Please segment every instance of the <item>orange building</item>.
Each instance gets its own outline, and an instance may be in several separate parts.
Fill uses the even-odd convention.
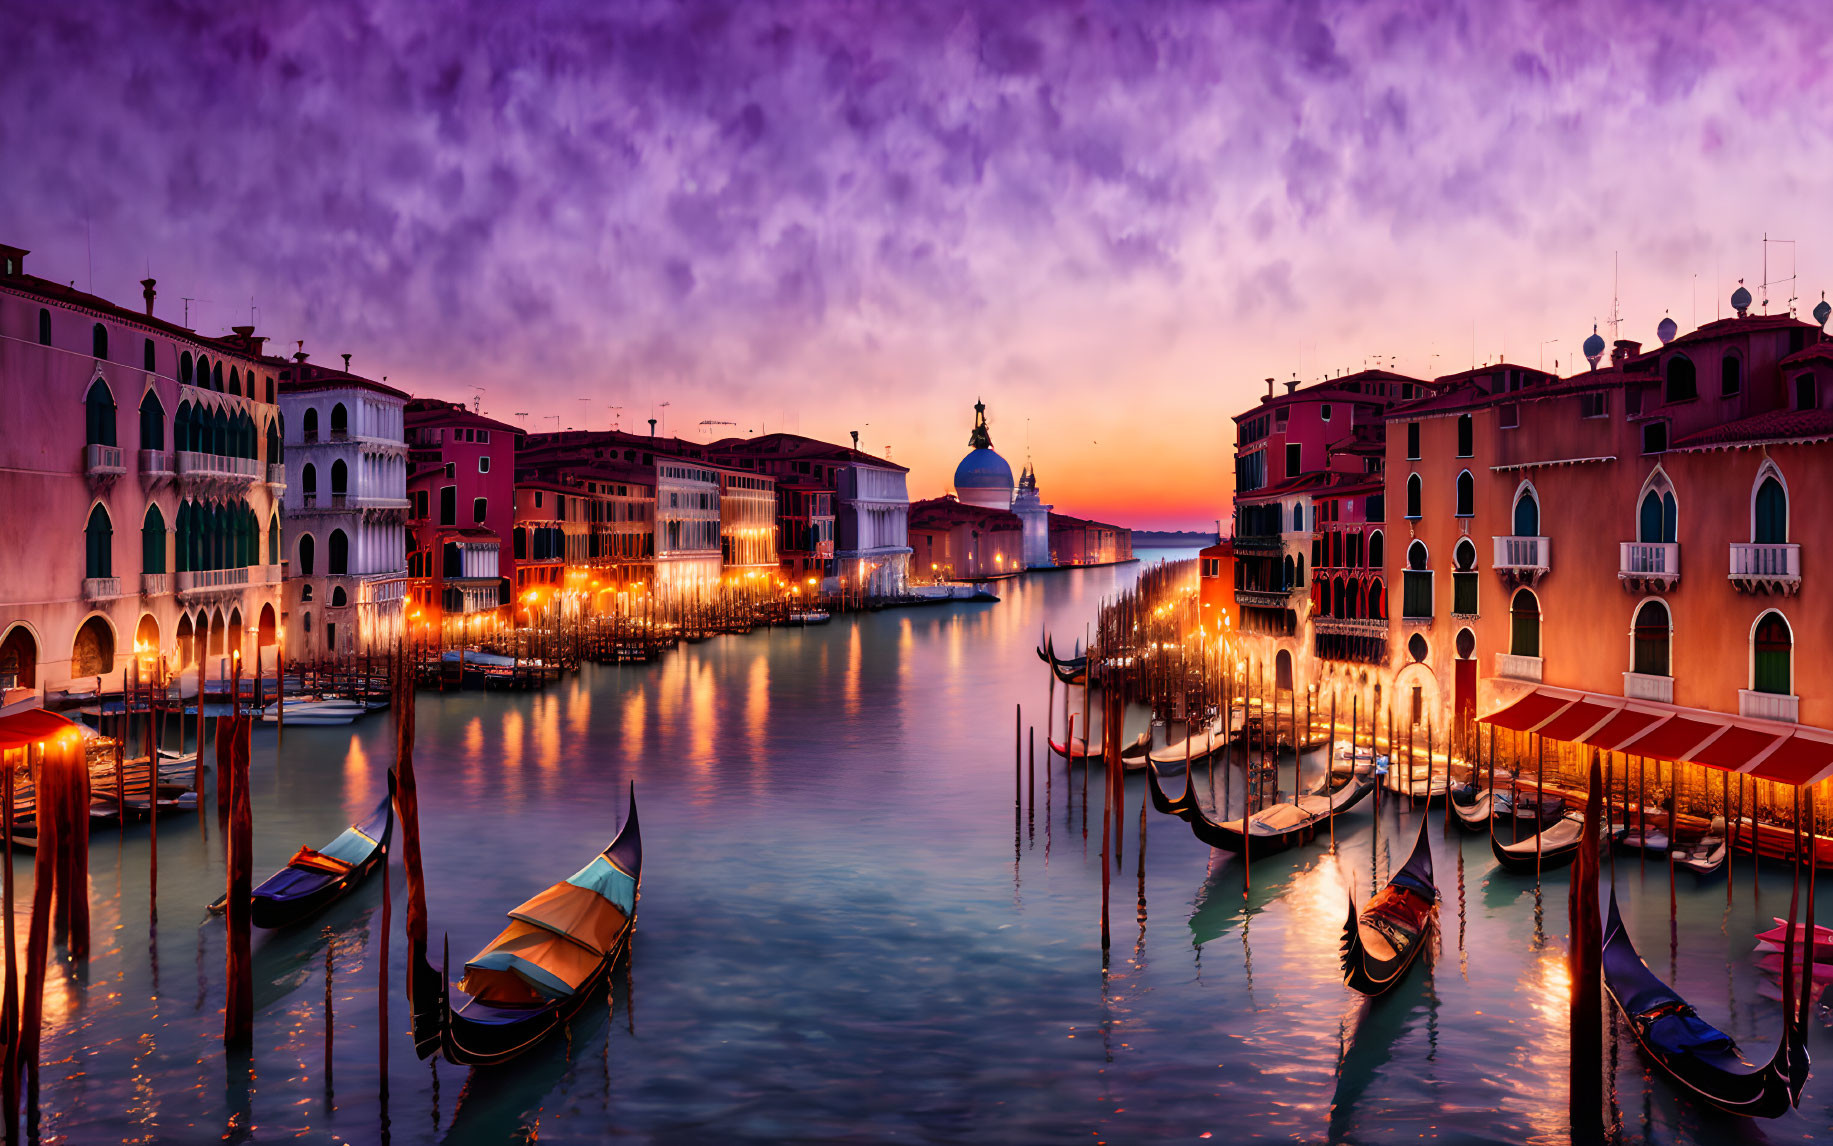
[[[1016,575],[1024,570],[1022,523],[1016,513],[962,503],[951,496],[915,502],[911,505],[907,532],[912,552],[911,576],[919,580],[944,581],[989,579]]]
[[[1199,599],[1205,627],[1233,627],[1236,622],[1237,607],[1234,590],[1233,547],[1231,539],[1223,538],[1216,544],[1203,548],[1199,553]]]

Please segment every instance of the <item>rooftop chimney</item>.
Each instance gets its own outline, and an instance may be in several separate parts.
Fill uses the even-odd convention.
[[[657,422],[657,418],[650,418],[647,420],[650,428],[650,437],[654,439]]]
[[[149,277],[140,281],[143,288],[143,295],[145,306],[145,314],[149,317],[154,316],[154,303],[156,295],[156,279]]]
[[[1274,395],[1275,378],[1271,377],[1265,379],[1267,386],[1267,393],[1266,397],[1269,401]]]
[[[23,275],[23,258],[30,252],[24,249],[0,243],[0,276],[9,278]]]
[[[352,356],[350,353],[343,353],[341,356],[343,360],[345,373],[349,373],[350,365],[350,360]]]
[[[302,365],[306,362],[309,356],[303,350],[303,340],[298,340],[296,344],[299,348],[293,356],[294,360]]]
[[[1617,365],[1636,355],[1640,349],[1640,343],[1636,341],[1619,339],[1614,342],[1611,358],[1613,365]]]
[[[1292,394],[1300,384],[1299,380],[1294,379],[1284,382],[1288,395]]]
[[[854,450],[858,450],[859,435],[859,431],[855,430],[850,432]]]

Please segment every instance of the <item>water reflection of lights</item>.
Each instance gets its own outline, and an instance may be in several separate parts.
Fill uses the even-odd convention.
[[[359,799],[370,791],[370,763],[359,736],[353,733],[350,738],[344,764],[345,790],[347,797]]]
[[[760,651],[752,659],[746,686],[745,714],[746,740],[751,756],[754,780],[762,780],[762,766],[767,758],[766,738],[768,731],[770,674],[768,658]]]
[[[626,696],[623,707],[622,725],[623,753],[626,758],[634,761],[642,758],[646,712],[646,694],[642,688],[631,689]]]

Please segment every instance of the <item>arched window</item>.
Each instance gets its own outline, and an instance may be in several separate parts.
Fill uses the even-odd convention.
[[[1514,537],[1539,537],[1540,523],[1540,514],[1536,493],[1530,488],[1524,488],[1518,493],[1513,514],[1513,523]]]
[[[1742,361],[1736,354],[1726,353],[1721,360],[1721,397],[1735,397],[1741,392],[1742,378]]]
[[[1644,603],[1635,614],[1633,638],[1633,671],[1639,674],[1658,676],[1670,676],[1671,620],[1666,606],[1661,601],[1651,600]]]
[[[73,643],[70,674],[74,678],[92,677],[111,673],[114,666],[114,634],[106,620],[98,615],[88,619],[79,629]]]
[[[39,311],[38,334],[38,343],[45,346],[52,346],[52,332],[50,311],[42,307]]]
[[[1676,354],[1669,358],[1666,367],[1666,401],[1670,403],[1690,400],[1697,397],[1697,384],[1695,366],[1685,354]]]
[[[139,411],[140,417],[139,448],[145,450],[165,450],[165,428],[163,407],[155,392],[149,390],[143,398]]]
[[[348,573],[348,537],[342,529],[335,529],[329,536],[327,573],[331,575],[343,575]]]
[[[303,440],[308,443],[316,442],[318,438],[318,418],[316,409],[310,407],[304,412],[302,426]]]
[[[316,469],[313,463],[307,462],[301,472],[301,491],[308,498],[314,497],[316,493]]]
[[[1428,554],[1426,546],[1416,539],[1408,548],[1408,567],[1403,576],[1403,618],[1418,619],[1430,619],[1433,614],[1433,594],[1432,575],[1428,568]]]
[[[1516,592],[1511,602],[1510,652],[1515,656],[1540,657],[1540,612],[1536,595],[1531,591],[1523,587]]]
[[[112,578],[112,525],[106,509],[99,503],[93,507],[85,528],[86,578]]]
[[[189,402],[181,401],[174,419],[174,448],[181,451],[191,451],[194,447],[193,435],[194,431],[193,408]]]
[[[1377,578],[1370,582],[1368,601],[1368,616],[1372,619],[1388,619],[1388,610],[1383,579]]]
[[[1408,551],[1408,568],[1415,571],[1426,570],[1428,566],[1429,557],[1427,548],[1423,542],[1416,540],[1410,544]]]
[[[331,482],[330,491],[333,496],[342,496],[347,493],[348,469],[346,462],[342,458],[334,461],[331,471]]]
[[[23,624],[15,624],[6,632],[4,640],[0,640],[0,690],[35,687],[36,681],[37,645],[29,629]]]
[[[220,393],[224,391],[223,363],[219,360],[213,364],[212,383],[212,389]]]
[[[111,393],[104,380],[97,378],[88,391],[85,400],[86,442],[92,445],[114,446],[118,444],[116,434],[116,406]]]
[[[348,604],[348,600],[346,592],[342,585],[338,585],[333,587],[330,600],[330,607],[343,607]]]
[[[1478,613],[1479,576],[1476,570],[1477,555],[1475,545],[1466,537],[1459,540],[1454,550],[1453,586],[1454,590],[1453,613],[1472,617]]]
[[[1788,509],[1786,492],[1775,474],[1771,473],[1763,477],[1755,494],[1753,510],[1753,542],[1760,544],[1786,544],[1788,534]]]
[[[196,360],[196,376],[195,381],[196,385],[203,389],[210,389],[210,364],[207,356],[200,354]]]
[[[1344,581],[1340,576],[1333,579],[1331,583],[1331,589],[1330,614],[1337,618],[1344,618],[1348,615],[1347,594]]]
[[[1382,569],[1384,562],[1384,531],[1377,530],[1370,535],[1368,543],[1368,566],[1375,569]]]
[[[315,543],[313,537],[309,532],[300,536],[298,544],[298,574],[302,576],[312,576],[314,572]]]
[[[282,440],[279,432],[277,419],[271,419],[267,421],[266,432],[266,456],[267,464],[272,465],[280,464],[283,460],[282,445]]]
[[[1463,414],[1458,417],[1457,428],[1457,456],[1461,458],[1472,457],[1474,452],[1474,434],[1473,419],[1470,414]]]
[[[1638,541],[1645,543],[1673,543],[1677,536],[1677,503],[1671,490],[1650,488],[1641,502],[1638,520]]]
[[[148,372],[156,372],[156,352],[153,340],[145,339],[143,343],[143,369]]]
[[[190,351],[183,351],[179,359],[179,383],[185,385],[193,384],[193,359]]]
[[[1410,519],[1417,519],[1421,518],[1422,483],[1419,475],[1416,473],[1409,475],[1406,486],[1406,517]]]
[[[277,513],[270,517],[268,533],[268,565],[280,565],[280,549],[281,539],[280,522]]]
[[[161,510],[156,504],[149,507],[143,522],[142,537],[142,551],[143,573],[155,575],[167,573],[167,531]]]
[[[99,360],[107,360],[109,356],[108,349],[108,331],[102,323],[96,323],[92,328],[92,355]]]
[[[333,408],[330,415],[330,431],[333,436],[341,436],[348,433],[348,411],[343,403],[337,403]]]
[[[1456,515],[1462,517],[1474,516],[1474,478],[1469,470],[1460,471],[1456,484]]]
[[[1296,582],[1296,571],[1294,561],[1291,555],[1286,555],[1283,560],[1282,567],[1282,582],[1280,588],[1289,589],[1294,587]],[[537,540],[544,536],[547,531],[541,529],[537,534]],[[543,556],[539,551],[536,556]],[[542,548],[537,544],[538,551]]]
[[[240,396],[242,392],[241,383],[241,379],[239,369],[232,367],[229,376],[229,393]]]
[[[1794,381],[1794,407],[1799,410],[1809,410],[1818,408],[1817,381],[1814,373],[1808,372],[1796,377]]]
[[[1759,617],[1753,629],[1752,678],[1752,691],[1784,695],[1792,694],[1792,636],[1789,624],[1780,612],[1770,611]]]

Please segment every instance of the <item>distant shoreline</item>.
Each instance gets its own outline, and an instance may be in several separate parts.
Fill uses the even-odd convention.
[[[1135,548],[1201,548],[1216,544],[1219,536],[1213,532],[1187,531],[1159,531],[1133,530],[1132,541]]]

